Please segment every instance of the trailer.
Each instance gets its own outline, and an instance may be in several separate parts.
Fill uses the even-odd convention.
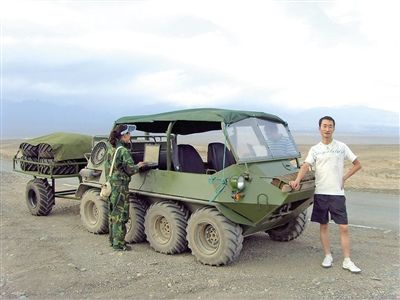
[[[27,183],[26,190],[26,203],[31,214],[37,216],[45,216],[50,214],[55,203],[55,198],[62,198],[74,200],[81,200],[75,194],[77,189],[56,190],[56,180],[68,178],[76,178],[78,184],[82,182],[82,178],[79,173],[81,169],[85,168],[87,164],[93,144],[96,140],[91,136],[65,132],[57,132],[51,134],[28,140],[22,143],[13,159],[13,171],[34,177]]]

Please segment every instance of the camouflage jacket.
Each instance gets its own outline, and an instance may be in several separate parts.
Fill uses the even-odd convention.
[[[112,172],[111,178],[109,178],[109,174],[113,158],[115,152],[118,147],[124,145],[119,141],[118,141],[115,148],[111,146],[108,149],[107,153],[107,157],[105,163],[106,180],[115,181],[130,182],[131,176],[138,172],[139,168],[135,164],[128,150],[124,147],[119,149],[115,159],[114,168]]]

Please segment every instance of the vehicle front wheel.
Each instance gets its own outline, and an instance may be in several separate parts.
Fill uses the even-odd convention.
[[[269,235],[271,240],[284,242],[286,241],[290,241],[300,236],[304,230],[306,226],[307,220],[307,210],[305,210],[298,216],[286,224],[283,225],[266,231]]]
[[[186,232],[187,222],[189,214],[188,210],[172,201],[160,201],[152,204],[148,210],[145,219],[145,231],[147,239],[153,249],[158,252],[166,254],[172,254],[181,253],[187,250]]]
[[[26,200],[28,208],[31,214],[37,216],[45,216],[49,214],[52,210],[54,203],[54,194],[52,188],[48,183],[47,179],[37,178],[36,179],[30,180],[27,185],[26,190]]]
[[[90,189],[85,192],[81,200],[80,209],[80,213],[82,222],[86,229],[90,232],[99,234],[104,233],[108,233],[109,230],[108,225],[108,203],[100,197],[100,191],[96,189]]]
[[[216,208],[210,207],[204,207],[193,213],[188,222],[187,233],[187,238],[189,247],[192,251],[192,253],[201,263],[214,266],[225,265],[231,262],[239,255],[243,245],[243,238],[241,226],[230,221],[221,213]]]

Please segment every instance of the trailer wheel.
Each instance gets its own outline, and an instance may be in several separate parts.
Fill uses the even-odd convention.
[[[144,227],[145,216],[148,208],[148,204],[144,201],[139,199],[131,199],[129,207],[129,219],[126,225],[127,232],[124,240],[128,243],[138,243],[143,242],[146,238]]]
[[[225,265],[231,262],[239,255],[243,245],[243,238],[241,226],[230,221],[216,209],[212,207],[204,207],[193,213],[188,222],[187,233],[187,238],[189,247],[197,260],[206,265],[216,266]]]
[[[49,215],[51,211],[54,204],[54,194],[52,188],[48,183],[47,179],[41,178],[35,178],[37,179],[30,180],[27,185],[26,190],[26,200],[28,208],[31,214],[37,216],[44,216]]]
[[[187,250],[186,230],[189,213],[185,208],[172,201],[160,201],[152,204],[148,210],[145,219],[145,231],[147,239],[153,249],[158,252],[166,254],[172,254],[181,253]]]
[[[289,222],[288,223],[276,228],[271,229],[267,231],[271,240],[284,242],[286,241],[290,241],[300,236],[304,230],[306,226],[307,220],[307,210],[305,210],[298,216]]]
[[[108,217],[108,203],[100,197],[100,191],[96,189],[90,189],[85,192],[81,200],[80,209],[81,219],[85,228],[90,232],[98,234],[104,233],[108,233],[109,228]]]

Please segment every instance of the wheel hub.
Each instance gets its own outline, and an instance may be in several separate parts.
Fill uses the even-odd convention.
[[[165,239],[169,239],[171,235],[171,231],[169,222],[168,221],[165,217],[161,217],[158,221],[156,227],[159,229],[157,230]]]

